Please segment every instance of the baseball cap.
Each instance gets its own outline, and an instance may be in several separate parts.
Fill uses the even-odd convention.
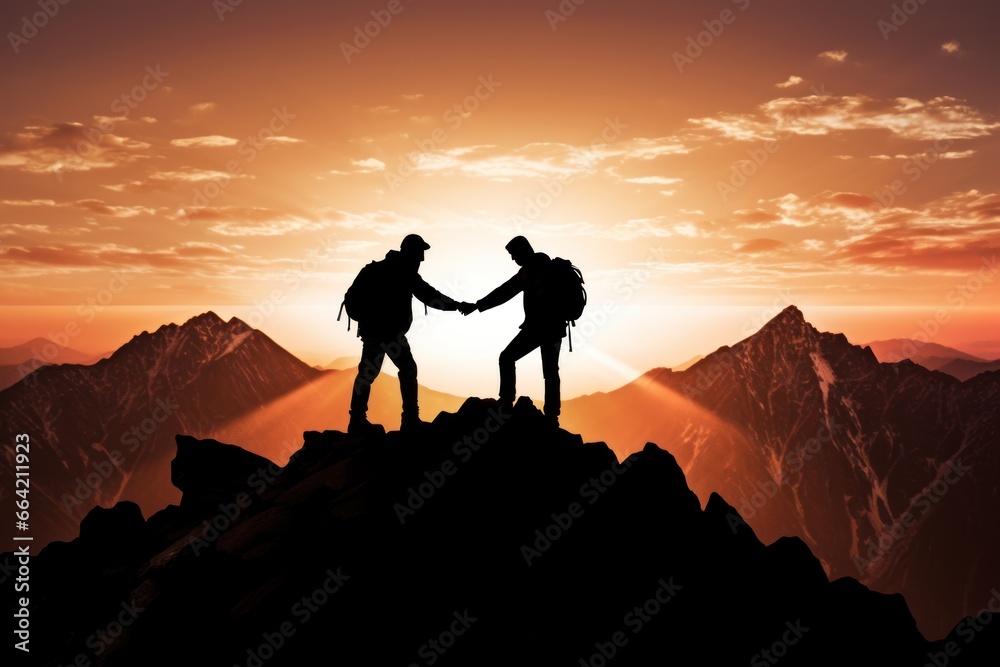
[[[409,251],[426,250],[430,248],[429,244],[426,243],[422,237],[416,234],[409,234],[401,241],[400,249],[405,252]]]

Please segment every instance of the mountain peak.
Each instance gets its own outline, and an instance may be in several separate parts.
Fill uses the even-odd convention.
[[[811,325],[806,321],[802,312],[795,305],[790,305],[779,313],[763,325],[755,335],[756,337],[766,333],[779,334],[783,333],[800,335],[806,333],[807,330],[812,329]]]
[[[186,321],[183,326],[204,324],[209,325],[216,325],[225,324],[225,321],[213,311],[210,310],[193,317]]]
[[[779,320],[784,320],[802,322],[806,321],[802,312],[796,305],[789,305],[773,318],[772,321]]]

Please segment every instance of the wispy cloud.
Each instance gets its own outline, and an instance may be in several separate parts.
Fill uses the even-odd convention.
[[[786,81],[781,83],[775,84],[776,87],[781,88],[788,88],[796,86],[801,84],[805,81],[803,78],[798,76],[792,75]]]
[[[20,131],[0,136],[0,168],[7,167],[30,173],[55,173],[110,168],[134,162],[149,157],[139,151],[150,148],[150,144],[127,137],[94,131],[92,127],[76,122],[64,122],[45,125],[33,125],[25,127]]]
[[[813,95],[799,98],[779,98],[760,105],[756,114],[722,114],[712,117],[690,119],[694,125],[727,138],[739,141],[752,141],[775,138],[784,134],[822,136],[837,132],[865,130],[884,130],[900,138],[927,141],[976,138],[990,135],[1000,124],[996,119],[956,98],[944,96],[925,101],[909,98],[881,100],[862,95],[844,96]]]
[[[817,57],[830,62],[841,63],[845,62],[849,55],[846,50],[830,50],[819,53]]]
[[[171,145],[179,147],[223,147],[236,145],[239,141],[237,139],[220,135],[210,135],[204,136],[174,139],[170,141]]]
[[[201,102],[189,106],[188,108],[192,113],[199,114],[207,113],[215,110],[217,106],[215,102]]]

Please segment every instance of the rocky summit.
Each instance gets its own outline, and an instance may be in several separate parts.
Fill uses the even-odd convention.
[[[713,494],[703,508],[673,456],[652,442],[620,462],[607,445],[550,426],[526,397],[507,413],[494,401],[473,398],[419,430],[352,436],[337,431],[305,432],[303,445],[283,467],[233,445],[179,435],[170,474],[183,499],[145,518],[133,502],[92,510],[81,523],[78,539],[50,544],[32,563],[32,659],[46,665],[492,665],[528,664],[578,666],[676,664],[737,665],[996,665],[999,622],[959,618],[949,639],[930,643],[920,634],[903,596],[875,593],[848,576],[831,581],[803,540],[785,537],[764,545],[726,499]]]

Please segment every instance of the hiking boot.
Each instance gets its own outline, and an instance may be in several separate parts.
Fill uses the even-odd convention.
[[[366,417],[356,417],[352,416],[350,419],[347,432],[351,435],[358,435],[362,436],[376,434],[384,434],[384,428],[380,425],[371,423]]]
[[[421,420],[417,414],[404,414],[401,419],[400,431],[405,432],[410,432],[419,430],[424,427],[429,426],[428,422]]]
[[[401,419],[400,432],[409,433],[417,432],[430,425],[429,422],[424,421],[417,417],[408,418]]]

